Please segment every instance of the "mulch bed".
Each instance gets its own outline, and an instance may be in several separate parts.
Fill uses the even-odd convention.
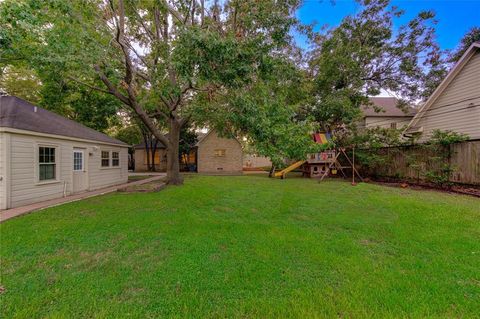
[[[480,197],[480,186],[455,184],[450,186],[441,187],[437,185],[431,183],[423,182],[418,183],[402,181],[397,181],[389,179],[383,179],[379,178],[373,179],[369,178],[365,178],[363,181],[391,187],[395,187],[415,189],[420,190],[433,190],[448,193],[453,193],[470,195],[476,197]]]

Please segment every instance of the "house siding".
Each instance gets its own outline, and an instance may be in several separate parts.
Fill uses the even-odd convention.
[[[145,149],[136,149],[134,154],[135,168],[134,170],[137,172],[144,172],[148,171],[148,168],[146,158],[146,153]],[[155,170],[159,172],[165,172],[167,167],[166,156],[166,149],[157,149],[155,157]]]
[[[236,139],[220,138],[215,132],[211,132],[200,141],[198,147],[198,173],[213,173],[238,174],[242,173],[242,166],[243,152],[242,147]],[[225,156],[220,157],[215,155],[215,150],[225,150]]]
[[[436,129],[445,130],[450,130],[455,132],[467,134],[472,139],[480,139],[480,50],[476,50],[474,54],[463,68],[445,89],[427,111],[422,116],[412,129],[414,131],[423,127],[423,133],[419,141],[422,142],[427,140],[432,136],[432,132]]]
[[[7,158],[10,153],[9,147],[9,143],[6,142],[9,137],[7,133],[0,132],[0,210],[7,208],[7,187],[8,187],[7,183],[9,183],[9,179],[7,175]]]
[[[81,148],[85,150],[85,166],[87,170],[88,190],[92,190],[126,182],[128,178],[128,151],[126,147],[113,146],[92,142],[82,142],[72,141],[67,139],[44,137],[11,133],[11,155],[10,172],[11,180],[10,203],[11,208],[51,199],[63,197],[65,191],[66,195],[73,194],[73,163],[72,154],[74,148]],[[38,183],[38,176],[37,149],[39,144],[56,146],[57,181],[50,183]],[[120,166],[116,168],[101,168],[101,150],[110,151],[118,151],[120,158]]]
[[[403,128],[404,127],[409,124],[409,123],[413,117],[414,116],[408,117],[389,117],[378,116],[374,117],[365,117],[363,127],[370,128],[378,127],[385,128],[390,128],[392,123],[396,123],[397,129]]]

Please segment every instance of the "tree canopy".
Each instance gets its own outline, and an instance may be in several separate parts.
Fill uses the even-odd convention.
[[[234,0],[216,1],[194,0],[6,0],[0,3],[0,70],[2,77],[0,87],[96,129],[105,131],[112,126],[124,125],[116,117],[119,112],[127,114],[134,126],[118,130],[117,135],[126,140],[136,140],[143,135],[161,142],[167,147],[167,177],[170,184],[180,184],[179,159],[193,141],[195,128],[216,128],[222,135],[239,137],[251,145],[258,154],[270,157],[275,165],[281,165],[285,158],[300,159],[318,147],[311,141],[310,134],[316,130],[333,131],[354,125],[361,113],[361,105],[369,105],[368,97],[388,92],[398,97],[400,108],[411,102],[425,99],[445,76],[447,60],[435,42],[434,13],[426,10],[395,30],[393,22],[405,13],[387,0],[358,0],[362,7],[358,13],[345,17],[337,27],[315,33],[310,26],[301,25],[294,14],[302,0]],[[294,30],[309,34],[314,48],[305,55],[296,45],[292,35]],[[449,58],[452,62],[480,35],[479,28],[472,28]],[[182,140],[189,142],[182,146]]]
[[[97,91],[113,96],[125,107],[131,110],[159,141],[168,147],[167,174],[170,184],[182,183],[179,173],[178,150],[180,129],[193,117],[199,101],[205,101],[252,83],[259,73],[268,72],[270,59],[273,54],[282,50],[291,39],[290,30],[296,24],[295,11],[299,4],[297,0],[230,0],[222,3],[191,0],[126,1],[120,0],[98,1],[34,0],[8,1],[1,4],[1,34],[3,53],[6,57],[23,59],[43,70],[55,69],[59,78],[71,80]],[[168,136],[161,130],[164,126],[168,127]]]
[[[315,48],[311,54],[310,67],[314,83],[311,105],[311,111],[320,123],[328,129],[332,129],[353,121],[360,115],[360,105],[369,105],[368,97],[377,95],[384,91],[394,93],[402,104],[429,96],[429,83],[441,66],[439,49],[434,36],[434,13],[430,11],[420,12],[414,19],[394,30],[393,21],[405,13],[401,9],[391,6],[389,0],[359,1],[364,7],[359,13],[344,18],[339,26],[317,37]]]
[[[456,63],[462,56],[471,45],[476,42],[480,42],[480,27],[472,27],[471,29],[466,32],[460,41],[459,45],[451,52],[450,53],[448,57],[448,62],[451,63]]]

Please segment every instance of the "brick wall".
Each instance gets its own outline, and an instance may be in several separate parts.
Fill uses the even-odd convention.
[[[240,143],[235,139],[220,138],[214,131],[206,136],[199,144],[198,149],[198,173],[213,173],[238,174],[242,172],[242,166],[243,152]],[[224,156],[221,156],[223,152],[224,150]]]

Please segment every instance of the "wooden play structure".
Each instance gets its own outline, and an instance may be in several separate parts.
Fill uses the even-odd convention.
[[[353,162],[348,156],[345,148],[332,148],[321,152],[308,155],[306,160],[297,161],[281,171],[275,173],[274,177],[286,178],[286,174],[292,171],[301,168],[304,177],[315,178],[319,178],[321,182],[326,177],[330,175],[337,175],[339,171],[345,179],[347,178],[346,169],[351,169],[352,175],[352,184],[355,184],[355,176],[358,176],[360,180],[364,181],[356,169],[354,163],[354,154],[353,157]],[[316,143],[323,145],[332,144],[332,136],[328,133],[315,133],[312,137]],[[340,161],[342,157],[344,161],[349,166],[343,166]]]

